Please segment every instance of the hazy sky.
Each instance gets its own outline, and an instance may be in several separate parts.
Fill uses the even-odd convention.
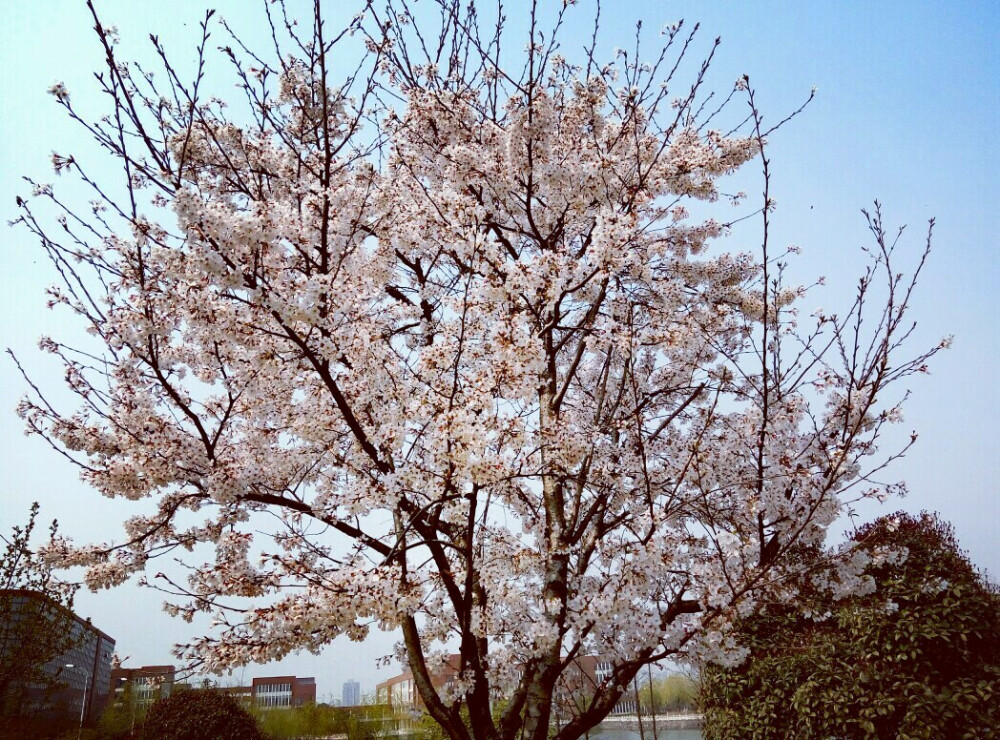
[[[954,347],[934,361],[931,375],[915,379],[898,441],[918,430],[919,444],[885,476],[909,482],[909,498],[860,511],[865,519],[900,508],[937,511],[954,524],[961,543],[976,564],[1000,578],[997,490],[998,473],[998,282],[997,236],[1000,106],[999,2],[642,2],[605,2],[604,47],[630,46],[638,18],[652,31],[680,18],[702,22],[701,51],[718,35],[724,40],[713,65],[713,80],[720,91],[747,72],[766,116],[776,122],[818,87],[817,100],[772,140],[773,195],[778,201],[773,239],[806,250],[793,269],[803,278],[827,275],[827,288],[807,299],[830,310],[848,302],[861,266],[859,246],[869,243],[859,210],[879,198],[890,225],[909,224],[904,244],[914,257],[922,246],[928,218],[937,217],[934,250],[915,301],[916,348],[954,333]],[[0,71],[0,217],[15,217],[15,195],[27,193],[21,175],[51,182],[50,151],[74,152],[82,135],[45,92],[54,81],[65,81],[76,103],[96,112],[101,108],[90,73],[100,67],[101,55],[83,0],[39,0],[5,3]],[[41,500],[43,518],[59,517],[65,532],[86,541],[119,537],[119,522],[131,511],[127,502],[107,501],[78,482],[75,470],[37,438],[24,438],[13,408],[26,387],[6,356],[0,364],[0,532],[24,520],[31,500]],[[0,295],[0,345],[12,348],[46,389],[61,383],[61,372],[34,348],[39,336],[79,331],[44,309],[43,289],[55,279],[38,245],[22,230],[5,230],[5,258]],[[214,6],[252,39],[263,33],[261,4],[253,0],[176,0],[169,7],[147,0],[94,0],[106,24],[118,24],[124,53],[148,48],[147,33],[157,32],[180,60],[190,60],[203,9]],[[118,652],[133,665],[170,662],[170,644],[193,637],[193,627],[159,612],[160,594],[128,585],[113,591],[79,595],[76,610],[117,639]],[[338,640],[318,656],[294,656],[277,665],[248,667],[241,678],[279,673],[317,676],[319,697],[340,696],[341,682],[356,677],[366,693],[395,670],[376,670],[375,659],[390,652],[392,640],[383,636],[360,645]],[[563,34],[565,54],[571,58],[590,34],[591,5],[582,1]],[[355,12],[355,4],[327,1],[324,12],[336,26]],[[509,2],[509,15],[518,17],[521,3]]]

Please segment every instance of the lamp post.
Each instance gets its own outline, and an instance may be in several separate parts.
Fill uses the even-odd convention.
[[[83,696],[81,707],[80,719],[78,731],[78,740],[81,738],[86,704],[87,692],[90,674],[86,668],[81,667],[77,667],[73,664],[65,664],[65,668],[77,668],[85,673],[85,680]]]

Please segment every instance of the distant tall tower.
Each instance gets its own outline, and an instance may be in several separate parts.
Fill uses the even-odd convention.
[[[342,702],[342,706],[357,706],[361,704],[360,689],[360,683],[354,680],[350,680],[343,683]]]

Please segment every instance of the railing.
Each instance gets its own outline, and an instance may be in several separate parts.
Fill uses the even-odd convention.
[[[634,713],[625,715],[609,715],[602,721],[600,726],[609,729],[635,729],[639,726],[640,720],[644,727],[651,728],[654,724],[665,728],[682,729],[692,729],[700,727],[704,716],[699,713],[667,713],[652,715],[646,714],[638,715]]]

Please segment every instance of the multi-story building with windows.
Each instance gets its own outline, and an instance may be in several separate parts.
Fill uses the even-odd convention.
[[[316,701],[316,686],[314,677],[299,678],[292,676],[254,678],[252,682],[252,691],[253,703],[258,707],[265,708],[302,706]]]
[[[217,690],[230,695],[242,703],[262,708],[285,708],[301,706],[316,702],[316,685],[314,677],[276,676],[253,678],[251,686],[220,687]]]
[[[157,700],[170,695],[175,683],[176,668],[172,665],[159,665],[134,668],[119,667],[111,670],[111,682],[115,702],[124,701],[126,697],[138,707],[145,707]]]
[[[376,688],[376,704],[390,707],[393,712],[404,712],[414,710],[422,710],[424,705],[415,686],[411,670],[407,670],[402,673],[378,684]],[[461,659],[459,654],[450,654],[446,660],[445,667],[441,670],[431,674],[431,681],[433,686],[438,689],[445,687],[454,680],[458,673]]]
[[[573,690],[580,690],[585,692],[594,688],[612,674],[614,669],[613,663],[606,659],[595,656],[582,656],[573,661],[571,668],[565,673],[566,681]],[[611,711],[610,715],[625,714],[634,714],[636,710],[636,704],[634,692],[625,692],[620,700]]]
[[[71,717],[82,717],[90,722],[100,716],[107,704],[111,682],[111,664],[115,641],[93,625],[40,592],[20,589],[0,590],[6,622],[3,626],[2,660],[37,660],[47,678],[44,683],[10,686],[5,700],[21,704],[12,710]],[[39,633],[51,638],[55,632],[58,639],[49,641],[33,652],[32,645],[37,646]],[[59,647],[53,655],[45,646]]]
[[[599,684],[614,672],[613,662],[596,656],[582,656],[575,659],[564,673],[557,691],[556,712],[561,702],[565,704],[568,712],[581,697],[592,693]],[[412,673],[408,670],[379,684],[376,688],[376,703],[389,707],[396,715],[423,711],[424,704],[415,686]],[[461,661],[458,654],[448,655],[445,669],[431,675],[432,685],[439,690],[449,685],[458,674]],[[609,714],[634,714],[636,710],[635,694],[627,691]]]
[[[343,683],[342,698],[341,706],[348,707],[361,705],[360,683],[354,680],[350,680]]]
[[[229,695],[241,704],[247,707],[251,706],[253,701],[253,690],[251,686],[231,686],[227,687],[218,687],[213,690]]]

